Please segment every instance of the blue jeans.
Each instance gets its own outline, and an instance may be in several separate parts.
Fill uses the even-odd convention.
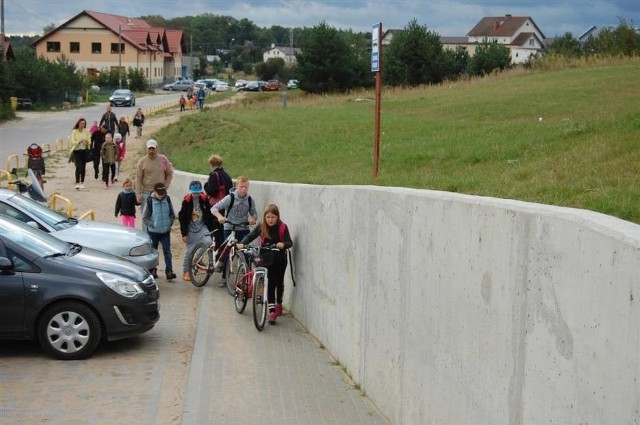
[[[236,239],[239,243],[243,238],[249,234],[250,230],[236,230]],[[226,264],[228,260],[228,255],[225,255],[222,260],[223,261],[222,278],[226,280]],[[231,233],[231,229],[224,229],[224,240],[228,239],[227,238]]]
[[[172,256],[170,248],[170,232],[164,233],[160,233],[148,232],[151,239],[153,248],[157,250],[161,242],[162,246],[162,251],[164,256],[165,266],[165,272],[173,271],[172,262]]]

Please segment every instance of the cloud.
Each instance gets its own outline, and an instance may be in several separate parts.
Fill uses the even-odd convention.
[[[44,27],[51,24],[60,25],[82,11],[87,10],[131,16],[159,15],[167,19],[208,13],[249,20],[261,28],[276,25],[287,27],[314,27],[324,20],[332,27],[357,31],[370,31],[373,23],[382,22],[383,29],[402,28],[412,19],[441,35],[452,36],[464,36],[483,16],[501,16],[508,13],[517,16],[531,16],[545,36],[551,37],[569,32],[579,35],[591,26],[617,25],[620,17],[637,25],[640,18],[638,0],[524,0],[499,1],[487,0],[463,1],[430,0],[360,1],[317,0],[308,1],[292,0],[221,1],[217,0],[179,2],[166,0],[56,0],[5,0],[5,29],[8,34],[41,34]]]

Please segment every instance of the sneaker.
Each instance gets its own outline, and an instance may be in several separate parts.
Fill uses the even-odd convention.
[[[221,280],[218,284],[218,286],[222,287],[226,287],[226,279],[221,279]]]
[[[76,190],[79,190],[80,186],[79,184],[76,184],[75,187]]]
[[[171,270],[167,270],[166,273],[166,279],[169,280],[175,279],[177,277],[175,273]]]
[[[109,184],[105,185],[105,190],[108,190],[109,189],[109,185],[107,185]]]
[[[283,308],[281,304],[277,304],[276,307],[275,312],[278,317],[282,315],[283,315]]]
[[[185,271],[183,274],[182,280],[187,282],[191,281],[189,273]]]
[[[269,313],[268,318],[268,323],[272,325],[275,325],[277,320],[277,315],[275,311],[273,311]]]
[[[84,189],[85,187],[83,183],[80,183],[79,187],[80,189]]]

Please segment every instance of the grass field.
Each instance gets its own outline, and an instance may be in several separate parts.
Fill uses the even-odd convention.
[[[245,175],[255,180],[323,184],[368,184],[432,189],[590,209],[640,224],[640,57],[636,59],[549,71],[514,71],[476,80],[409,89],[384,89],[382,96],[381,149],[379,176],[373,180],[374,111],[374,92],[367,91],[331,96],[311,96],[298,92],[289,92],[285,109],[282,93],[249,93],[234,105],[189,115],[155,135],[178,169],[205,174],[209,172],[207,159],[211,153],[220,153],[231,176]]]

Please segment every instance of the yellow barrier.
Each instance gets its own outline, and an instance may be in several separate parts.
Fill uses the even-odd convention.
[[[41,145],[41,147],[44,153],[42,154],[49,152],[50,155],[51,149],[50,145],[49,143],[45,143]],[[48,154],[47,156],[49,156]]]
[[[67,208],[66,213],[67,217],[73,217],[73,208],[72,204],[70,200],[56,193],[50,197],[51,203],[51,209],[58,211],[57,206],[57,201],[60,200],[66,202],[67,205],[66,210]]]
[[[14,184],[10,183],[12,181],[12,177],[9,171],[0,169],[0,187],[2,187],[2,182],[6,180],[7,184],[6,188],[9,189],[13,190],[16,186]]]
[[[6,164],[6,168],[7,170],[11,170],[13,168],[20,168],[20,163],[19,165],[20,157],[20,156],[16,154],[14,154],[7,157]],[[15,167],[11,167],[11,164],[12,160],[15,160]]]
[[[93,210],[90,210],[78,218],[78,220],[81,220],[87,217],[89,217],[93,222],[95,219],[95,214]]]

